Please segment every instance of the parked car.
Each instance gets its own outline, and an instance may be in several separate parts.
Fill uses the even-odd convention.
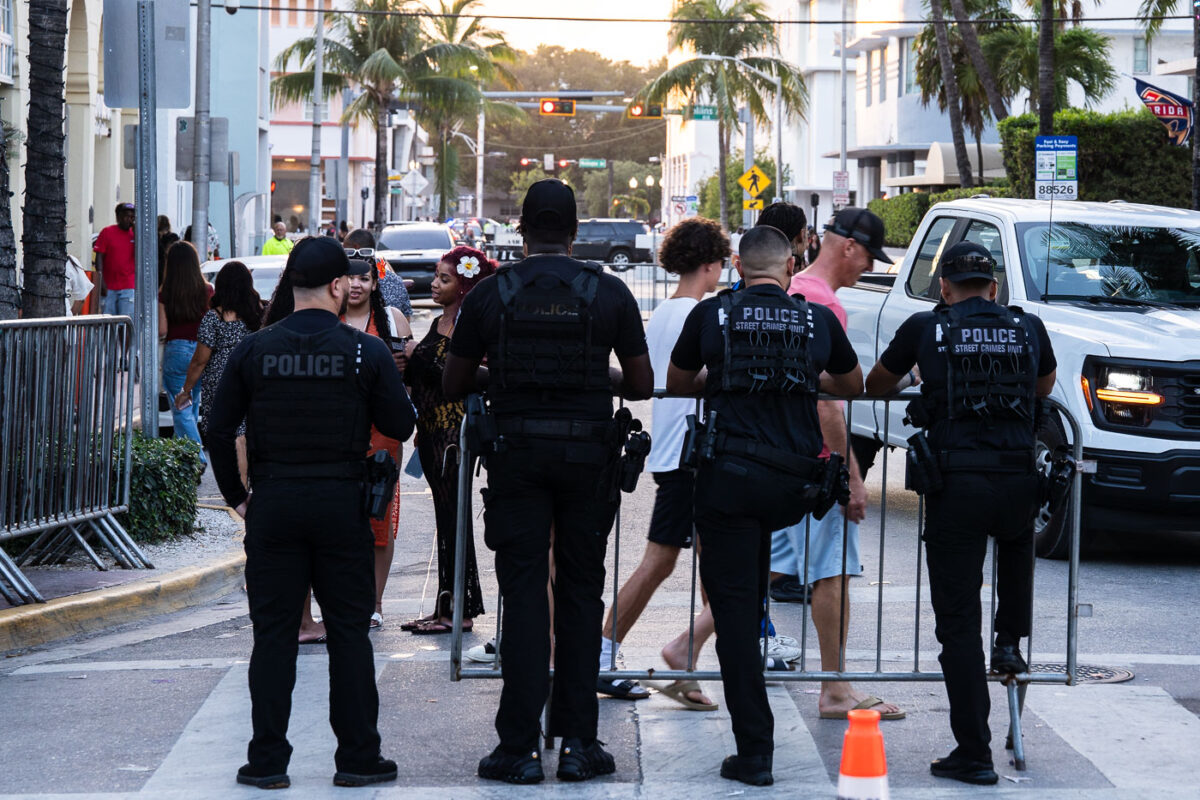
[[[653,255],[648,248],[637,246],[637,236],[649,233],[648,226],[638,221],[625,219],[588,219],[580,222],[573,248],[573,255],[579,259],[599,261],[611,265],[618,270],[636,263],[652,263]]]
[[[859,284],[838,294],[849,316],[848,333],[866,371],[910,314],[931,309],[939,298],[938,260],[948,247],[965,240],[983,245],[997,261],[998,302],[1018,305],[1042,319],[1051,338],[1057,361],[1057,382],[1051,397],[1064,405],[1082,428],[1084,542],[1092,529],[1200,531],[1200,212],[1123,203],[1069,202],[1050,204],[1040,201],[983,197],[938,204],[927,212],[897,273],[867,273]],[[877,403],[867,412],[858,404],[852,422],[854,435],[902,448],[913,430],[903,424],[904,403]],[[1065,509],[1050,518],[1044,507],[1034,524],[1038,555],[1061,558],[1069,554]],[[1059,415],[1045,415],[1037,430],[1038,464],[1048,470],[1050,453],[1071,437]]]
[[[287,260],[287,255],[268,255],[264,256],[251,256],[234,259],[206,261],[201,266],[201,271],[206,281],[212,284],[220,270],[230,260],[236,260],[246,265],[252,276],[254,287],[264,304],[270,300]]]
[[[431,296],[431,286],[437,263],[445,253],[455,246],[455,238],[451,229],[444,224],[414,222],[386,225],[379,236],[377,250],[379,255],[386,260],[394,272],[403,279],[413,281],[408,291],[412,298],[427,298]]]

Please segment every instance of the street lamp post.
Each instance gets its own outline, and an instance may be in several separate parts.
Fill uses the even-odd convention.
[[[776,114],[775,124],[776,152],[776,187],[774,201],[782,200],[782,128],[783,124],[782,105],[782,81],[780,75],[772,75],[761,70],[736,57],[713,54],[698,54],[694,57],[698,60],[721,61],[731,61],[739,64],[755,74],[772,82],[775,86]],[[752,118],[747,124],[753,124]],[[751,153],[748,157],[753,158]]]

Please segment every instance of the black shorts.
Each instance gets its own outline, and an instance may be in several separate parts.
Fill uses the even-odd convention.
[[[693,536],[694,475],[689,471],[681,469],[652,474],[657,487],[648,536],[648,540],[662,545],[683,548],[691,547]]]

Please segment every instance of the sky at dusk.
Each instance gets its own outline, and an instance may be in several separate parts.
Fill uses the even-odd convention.
[[[643,23],[582,23],[505,20],[487,20],[488,26],[504,31],[510,43],[518,49],[533,51],[540,43],[557,44],[567,49],[587,49],[595,51],[613,60],[626,60],[641,66],[657,60],[666,54],[667,25]],[[606,0],[602,2],[570,2],[566,0],[484,0],[478,5],[483,12],[506,15],[642,18],[665,19],[670,15],[672,0]]]

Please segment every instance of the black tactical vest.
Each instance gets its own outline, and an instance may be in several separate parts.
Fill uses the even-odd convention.
[[[936,310],[940,337],[938,344],[944,344],[947,361],[947,374],[944,416],[950,419],[1011,420],[1032,421],[1036,396],[1036,367],[1034,362],[1032,329],[1020,309],[999,307],[969,315],[962,315],[950,305]]]
[[[803,298],[777,294],[759,294],[746,291],[725,290],[719,294],[724,342],[724,354],[720,378],[722,391],[734,393],[817,394],[819,374],[812,364],[808,346],[813,330],[813,320],[810,307]]]
[[[594,263],[578,262],[581,268],[573,279],[567,280],[552,272],[535,273],[523,278],[512,266],[502,266],[497,273],[501,310],[498,356],[491,367],[496,385],[505,391],[585,391],[612,390],[608,372],[610,348],[594,344],[591,307],[597,295],[601,268]]]
[[[255,462],[308,464],[362,461],[366,456],[370,440],[370,425],[366,393],[358,379],[362,356],[361,349],[366,336],[342,323],[318,334],[299,334],[277,324],[258,332],[250,356],[254,378],[253,397],[247,417],[247,444]]]

